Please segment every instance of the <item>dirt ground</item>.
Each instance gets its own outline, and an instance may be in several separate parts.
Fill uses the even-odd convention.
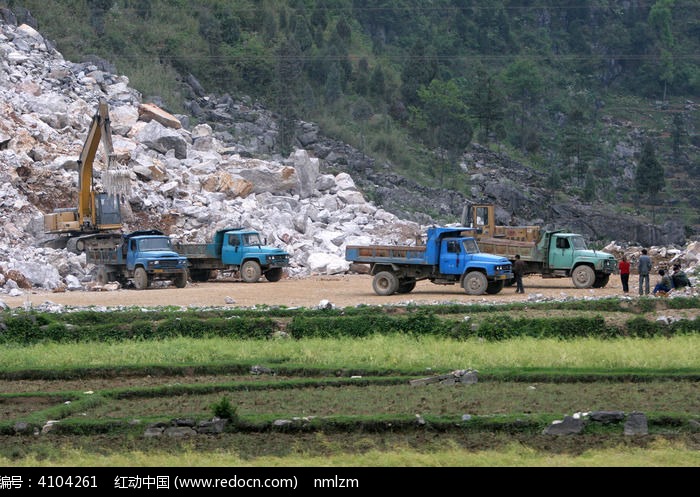
[[[446,302],[466,303],[509,302],[548,299],[575,298],[595,298],[624,295],[618,276],[613,275],[605,288],[576,289],[569,278],[545,279],[532,275],[524,278],[525,294],[516,294],[514,286],[505,288],[497,295],[470,296],[458,285],[437,285],[427,281],[419,281],[412,293],[378,297],[372,289],[372,277],[368,275],[346,274],[327,276],[313,276],[305,278],[285,278],[273,284],[262,279],[257,283],[251,284],[233,280],[219,280],[202,283],[189,283],[185,288],[179,289],[170,286],[150,288],[146,290],[124,289],[112,291],[74,291],[58,292],[30,290],[18,297],[0,296],[0,300],[12,307],[36,307],[46,302],[70,306],[120,306],[251,307],[257,306],[316,307],[324,300],[336,307],[349,307],[363,304],[370,305],[405,304],[427,305]],[[637,297],[637,276],[633,275],[630,282],[630,297]]]

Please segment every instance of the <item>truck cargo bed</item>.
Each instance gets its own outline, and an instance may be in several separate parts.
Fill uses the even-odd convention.
[[[174,243],[174,250],[183,256],[185,256],[189,259],[220,259],[221,255],[220,246],[209,243]]]
[[[372,245],[368,246],[346,246],[346,260],[350,260],[359,263],[379,263],[426,264],[425,256],[426,250],[426,246],[403,246],[381,245]]]
[[[512,260],[518,253],[524,261],[537,261],[541,260],[542,256],[535,242],[529,241],[521,241],[492,237],[494,238],[481,238],[478,242],[480,248],[483,252],[505,257]]]

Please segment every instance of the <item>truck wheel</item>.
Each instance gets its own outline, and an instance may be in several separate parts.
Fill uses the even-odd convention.
[[[504,280],[500,280],[500,281],[489,282],[487,286],[486,293],[491,295],[498,294],[504,287]]]
[[[109,274],[106,268],[104,267],[99,267],[97,270],[96,277],[95,275],[95,280],[98,284],[102,286],[110,282]]]
[[[463,283],[463,287],[466,293],[470,295],[481,295],[485,293],[488,286],[488,282],[486,276],[482,273],[478,271],[472,271],[467,274],[464,278]]]
[[[149,278],[146,270],[142,267],[135,268],[133,280],[134,286],[137,290],[142,290],[148,288],[149,284]]]
[[[180,274],[179,274],[175,277],[173,281],[176,287],[179,288],[184,288],[187,284],[188,276],[186,271]]]
[[[402,280],[400,281],[398,286],[397,293],[404,294],[409,293],[415,288],[416,284],[416,280],[414,279],[409,279],[407,280]]]
[[[595,273],[593,269],[589,266],[585,265],[580,265],[575,268],[572,274],[572,280],[575,287],[581,289],[585,288],[589,288],[594,285],[595,279]]]
[[[282,277],[283,272],[282,268],[274,268],[269,270],[264,273],[265,278],[270,282],[275,282],[279,281]]]
[[[607,274],[603,275],[597,275],[593,284],[593,288],[602,288],[606,286],[609,281],[609,279],[610,275]]]
[[[394,294],[397,290],[399,286],[398,279],[393,273],[387,271],[383,271],[375,274],[373,281],[373,288],[376,294],[382,296],[386,296]]]
[[[261,269],[259,264],[255,261],[246,261],[241,268],[241,276],[243,280],[247,283],[255,283],[260,279],[261,275]]]
[[[193,282],[204,282],[208,281],[210,273],[210,270],[207,270],[198,269],[190,271],[190,276]]]

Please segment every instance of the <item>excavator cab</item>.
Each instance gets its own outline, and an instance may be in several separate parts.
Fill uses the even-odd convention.
[[[493,236],[494,228],[494,207],[491,205],[474,205],[473,208],[473,220],[472,218],[473,227],[476,228],[478,234],[482,236]]]
[[[99,230],[107,230],[120,229],[122,225],[119,196],[106,193],[97,193],[95,201],[96,211],[96,220],[97,224],[96,228]]]

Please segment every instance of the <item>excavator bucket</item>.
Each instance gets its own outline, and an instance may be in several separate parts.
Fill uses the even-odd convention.
[[[118,164],[114,157],[110,157],[108,160],[108,168],[102,172],[102,185],[105,192],[111,195],[128,195],[131,190],[131,180],[129,170]]]

